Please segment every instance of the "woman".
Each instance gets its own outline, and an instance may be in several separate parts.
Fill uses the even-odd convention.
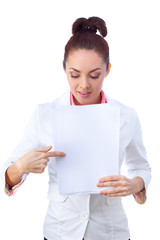
[[[107,97],[102,88],[104,80],[110,72],[109,51],[108,44],[104,38],[107,34],[107,30],[105,22],[101,19],[97,17],[92,17],[88,18],[80,18],[75,21],[72,27],[73,36],[69,40],[65,47],[65,51],[63,65],[68,81],[71,90],[51,103],[43,104],[37,106],[29,123],[26,129],[22,140],[6,163],[3,170],[3,176],[5,183],[6,194],[12,195],[15,191],[24,181],[28,173],[42,173],[48,164],[49,178],[49,205],[44,224],[44,239],[53,240],[59,239],[64,240],[72,239],[81,240],[91,240],[95,239],[102,240],[128,240],[130,237],[127,220],[121,201],[121,196],[127,196],[132,194],[137,202],[143,204],[146,200],[146,190],[151,178],[149,165],[146,158],[146,153],[143,144],[140,124],[136,113],[133,109]],[[99,194],[72,195],[68,196],[60,195],[57,182],[57,175],[54,156],[65,156],[64,152],[51,151],[53,143],[52,140],[52,119],[50,114],[53,108],[58,106],[71,105],[108,104],[120,107],[121,120],[120,133],[119,166],[125,160],[128,170],[129,176],[127,177],[121,175],[109,176],[103,176],[97,183],[97,187],[103,187],[112,186],[112,189],[100,191]],[[97,29],[100,34],[97,34]]]

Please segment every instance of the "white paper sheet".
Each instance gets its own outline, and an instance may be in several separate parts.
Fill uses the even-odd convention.
[[[99,193],[100,190],[106,188],[99,188],[96,186],[99,178],[106,176],[119,174],[119,164],[118,160],[119,152],[119,141],[120,119],[120,109],[117,107],[110,106],[110,104],[94,104],[96,105],[74,106],[64,106],[57,108],[54,112],[54,129],[53,133],[54,139],[54,149],[58,151],[62,151],[66,153],[66,157],[57,157],[56,162],[58,182],[60,194],[64,194],[66,195],[71,194],[94,193]]]

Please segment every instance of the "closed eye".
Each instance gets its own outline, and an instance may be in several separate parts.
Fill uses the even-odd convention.
[[[99,75],[95,76],[89,76],[93,79],[98,79],[99,77]]]
[[[78,78],[80,76],[75,75],[71,75],[72,78]]]
[[[96,75],[98,76],[89,76],[93,79],[98,79],[100,75]],[[80,76],[76,75],[71,75],[72,78],[78,78]]]

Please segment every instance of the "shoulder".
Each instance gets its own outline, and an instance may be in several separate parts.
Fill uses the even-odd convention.
[[[119,107],[120,109],[121,122],[122,121],[123,121],[129,124],[130,127],[133,126],[131,127],[135,126],[136,122],[137,122],[137,118],[138,118],[136,110],[134,108],[123,103],[114,99],[110,98],[107,97],[108,103],[112,106]]]
[[[136,112],[136,111],[132,106],[128,106],[128,105],[114,99],[111,99],[112,104],[115,105],[119,106],[121,110],[122,111],[126,113],[127,115],[127,113],[130,114],[135,114]]]
[[[49,111],[53,109],[62,105],[69,105],[70,103],[70,92],[68,91],[66,92],[62,95],[59,97],[55,99],[51,102],[39,104],[38,103],[37,108],[40,114],[41,113],[43,112],[44,113]]]

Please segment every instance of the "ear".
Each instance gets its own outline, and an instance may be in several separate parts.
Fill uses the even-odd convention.
[[[106,70],[106,73],[105,77],[107,77],[110,72],[111,66],[110,62],[109,65],[107,72]]]
[[[62,61],[63,70],[66,72],[66,70],[64,66],[64,61]]]

